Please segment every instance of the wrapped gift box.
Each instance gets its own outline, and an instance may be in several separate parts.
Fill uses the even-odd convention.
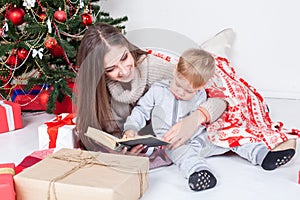
[[[22,120],[21,109],[20,105],[9,101],[1,101],[0,99],[0,133],[11,131],[13,130],[22,128]]]
[[[0,164],[0,200],[15,200],[16,195],[15,194],[14,186],[13,177],[15,173],[15,165],[12,163],[8,163],[6,164]]]
[[[24,170],[25,169],[37,163],[46,157],[53,154],[53,153],[55,149],[47,149],[45,150],[38,150],[33,152],[29,155],[24,158],[15,168],[15,173],[17,174]]]
[[[50,92],[52,88],[45,84],[41,86],[37,85],[33,86],[30,90],[27,91],[23,89],[25,85],[18,85],[14,88],[11,96],[11,100],[16,103],[20,103],[22,111],[43,111],[47,109],[47,104],[50,93]],[[74,106],[70,97],[66,95],[65,95],[62,101],[63,102],[56,101],[54,113],[56,114],[67,113],[71,113],[72,111],[72,107]],[[69,84],[68,82],[68,86],[72,91],[75,83],[71,82]]]
[[[63,148],[74,148],[78,147],[78,137],[74,134],[73,130],[75,127],[75,115],[73,114],[66,113],[62,113],[55,118],[49,121],[38,127],[39,145],[39,149],[41,150],[43,149],[54,148],[57,150]]]
[[[13,90],[11,97],[11,100],[16,103],[20,104],[21,106],[22,111],[35,111],[46,110],[49,93],[48,91],[49,87],[45,85],[42,86],[36,85],[34,87],[27,91],[23,89],[25,87],[22,85],[17,85]]]
[[[15,186],[18,200],[62,199],[66,200],[83,199],[127,200],[138,200],[144,193],[148,186],[148,181],[149,159],[145,157],[111,154],[83,151],[79,149],[61,149],[61,150],[14,176]]]
[[[70,97],[66,95],[65,95],[62,101],[63,102],[56,101],[56,107],[54,112],[52,113],[56,114],[67,113],[72,113],[73,111],[74,104],[73,103]],[[74,83],[73,82],[69,82],[68,85],[68,86],[73,92],[74,87]]]

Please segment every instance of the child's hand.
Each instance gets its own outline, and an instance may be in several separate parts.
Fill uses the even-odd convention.
[[[178,122],[170,128],[168,132],[163,135],[162,139],[167,142],[172,143],[166,147],[170,149],[175,149],[182,145],[194,135],[198,128],[200,123],[199,121],[202,120],[201,122],[205,122],[205,117],[203,121],[203,119],[199,117],[199,110],[195,112]]]
[[[126,131],[125,131],[123,136],[122,139],[132,138],[136,136],[137,135],[137,131],[133,130],[128,130]]]

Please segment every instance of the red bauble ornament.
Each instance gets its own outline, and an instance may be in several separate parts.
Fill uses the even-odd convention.
[[[58,45],[57,45],[50,50],[52,55],[55,57],[63,57],[64,55],[64,51],[62,47]]]
[[[23,60],[27,58],[29,51],[27,49],[23,48],[17,50],[17,55],[18,59]]]
[[[7,13],[7,18],[15,25],[19,25],[23,23],[25,21],[23,20],[25,13],[25,11],[21,8],[13,7],[15,8],[10,9]]]
[[[43,21],[47,18],[47,17],[46,13],[40,13],[38,17],[38,21],[42,22]]]
[[[90,14],[86,13],[81,15],[82,21],[82,23],[86,26],[90,25],[91,23],[92,25],[92,16]]]
[[[67,16],[65,12],[61,10],[59,10],[54,13],[54,17],[57,21],[61,22],[65,22],[67,18]]]
[[[12,67],[18,66],[20,62],[19,61],[18,59],[17,61],[17,57],[13,54],[11,55],[10,55],[6,61],[6,64]]]
[[[40,92],[39,95],[39,100],[42,106],[43,105],[47,105],[47,104],[49,97],[49,91],[48,90],[44,90]]]
[[[56,39],[52,37],[49,37],[45,40],[44,45],[47,49],[51,49],[55,47],[56,45],[57,47],[57,40]]]

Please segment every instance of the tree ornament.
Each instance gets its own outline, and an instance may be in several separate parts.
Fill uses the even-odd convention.
[[[54,18],[58,21],[63,23],[64,22],[65,22],[67,18],[67,14],[63,11],[60,9],[54,13]]]
[[[41,59],[43,58],[43,54],[44,48],[40,48],[37,50],[38,49],[33,49],[32,56],[34,59],[37,55],[38,56],[40,60]]]
[[[49,97],[49,91],[47,90],[43,90],[37,95],[39,95],[39,99],[41,104],[43,105],[47,105],[47,104]]]
[[[24,22],[24,18],[23,20],[25,13],[25,11],[21,8],[13,7],[15,8],[11,8],[7,13],[7,18],[15,25],[19,25],[23,23]]]
[[[51,50],[50,48],[51,53],[53,56],[58,58],[59,57],[63,57],[64,56],[64,52],[63,48],[59,45],[54,46]]]
[[[27,49],[23,48],[19,49],[17,51],[17,58],[21,60],[25,60],[27,58],[29,51]]]
[[[30,9],[36,6],[35,5],[36,0],[23,0],[23,6],[27,8],[25,9]]]
[[[17,55],[11,54],[6,61],[6,64],[9,66],[14,67],[19,65],[19,61],[16,56]]]
[[[55,47],[56,45],[57,47],[57,40],[56,39],[52,37],[49,37],[45,40],[44,45],[47,49],[51,49]]]
[[[91,23],[92,25],[92,16],[90,14],[86,13],[85,13],[81,15],[82,21],[82,23],[86,26],[90,25]]]
[[[47,17],[46,13],[40,13],[38,16],[38,21],[40,22],[44,22]]]

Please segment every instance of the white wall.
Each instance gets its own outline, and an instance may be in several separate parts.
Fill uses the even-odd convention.
[[[235,66],[237,73],[254,86],[266,97],[285,98],[296,98],[300,99],[300,65],[298,61],[300,42],[300,27],[299,23],[300,17],[300,1],[296,0],[253,0],[249,1],[235,0],[171,0],[102,0],[100,4],[103,10],[109,12],[113,17],[128,16],[129,21],[125,23],[127,32],[128,31],[144,28],[155,28],[168,29],[182,34],[190,38],[199,44],[224,28],[231,27],[236,31],[236,38],[232,55],[232,64]]]

